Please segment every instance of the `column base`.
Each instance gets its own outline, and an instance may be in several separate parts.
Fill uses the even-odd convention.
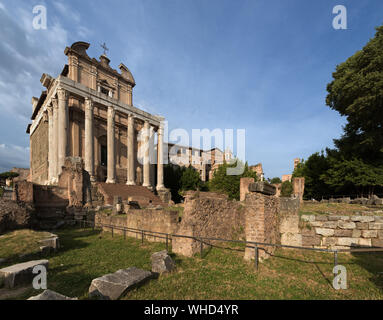
[[[142,184],[143,187],[149,188],[152,186],[149,184]]]
[[[90,181],[92,182],[96,182],[97,180],[95,176],[90,176]]]
[[[157,191],[162,190],[167,190],[165,186],[163,185],[157,185],[156,188]]]
[[[116,182],[116,180],[114,179],[107,179],[106,182],[108,184],[115,184]]]
[[[133,181],[128,181],[127,180],[126,185],[130,186],[134,186],[137,184]]]

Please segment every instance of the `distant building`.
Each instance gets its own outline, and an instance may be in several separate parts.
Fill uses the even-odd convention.
[[[259,163],[259,164],[251,166],[249,168],[251,171],[256,172],[258,179],[262,181],[264,180],[264,173],[263,168],[261,163]]]

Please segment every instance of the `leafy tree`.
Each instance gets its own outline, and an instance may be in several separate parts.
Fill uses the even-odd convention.
[[[185,170],[184,170],[182,174],[180,183],[181,187],[180,189],[183,191],[192,190],[199,190],[202,184],[200,177],[200,175],[190,164],[189,167]]]
[[[239,200],[240,198],[240,179],[243,177],[249,177],[253,178],[256,182],[257,178],[256,172],[250,170],[247,163],[245,164],[239,160],[233,164],[229,164],[225,162],[217,168],[218,169],[214,172],[212,180],[209,183],[209,188],[211,191],[215,191],[224,193],[228,195],[230,199],[234,199]],[[237,165],[238,162],[238,166],[243,166],[245,171],[240,175],[227,175],[227,168],[235,168]]]
[[[269,179],[270,184],[278,184],[282,183],[281,179],[279,177],[275,177],[271,179]]]
[[[181,189],[181,178],[185,169],[187,168],[178,166],[171,164],[167,164],[169,165],[164,165],[164,183],[166,188],[170,189],[170,191],[172,195],[172,200],[177,203],[181,202],[182,198],[183,199],[179,192]]]
[[[375,37],[369,41],[363,49],[357,52],[343,63],[337,66],[336,70],[333,74],[334,79],[327,87],[328,95],[326,99],[327,105],[332,109],[337,111],[343,116],[347,117],[347,123],[344,128],[344,135],[339,139],[334,141],[337,148],[346,158],[350,159],[356,157],[370,163],[382,163],[383,159],[383,26],[379,26],[377,30]]]
[[[14,178],[19,176],[19,173],[13,172],[2,172],[4,173],[0,173],[0,179],[4,179],[2,180]]]
[[[293,191],[293,186],[291,182],[290,181],[286,181],[282,183],[281,194],[282,197],[290,197],[292,195]]]

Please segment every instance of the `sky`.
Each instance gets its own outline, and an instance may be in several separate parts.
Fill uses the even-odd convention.
[[[0,0],[0,172],[15,167],[29,167],[29,137],[25,132],[32,113],[31,97],[40,95],[43,88],[39,80],[44,72],[56,77],[68,61],[63,49],[77,41],[90,42],[89,56],[99,58],[103,51],[99,44],[106,42],[111,66],[116,69],[121,62],[130,69],[136,81],[133,96],[133,105],[146,111],[164,116],[168,122],[169,130],[181,128],[190,133],[190,144],[193,129],[246,129],[246,160],[250,165],[262,163],[265,176],[270,178],[293,172],[293,158],[306,158],[311,154],[333,146],[333,139],[341,136],[345,119],[325,105],[326,89],[337,66],[363,47],[375,33],[375,27],[383,24],[383,0],[320,0],[139,0],[81,1],[45,0]],[[333,29],[333,7],[343,4],[347,10],[347,30]],[[47,7],[47,29],[33,29],[33,9],[37,4]]]

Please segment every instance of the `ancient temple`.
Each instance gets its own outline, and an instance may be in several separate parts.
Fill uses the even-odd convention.
[[[129,185],[140,185],[150,188],[163,189],[163,117],[150,114],[133,106],[133,89],[136,85],[133,75],[123,63],[119,65],[119,72],[111,67],[109,58],[104,54],[98,59],[88,57],[87,50],[90,45],[85,42],[77,42],[64,49],[69,61],[57,78],[44,73],[40,80],[45,89],[38,98],[32,97],[32,123],[28,125],[27,132],[30,136],[30,182],[42,185],[56,185],[67,156],[82,158],[91,181],[96,182],[105,182],[109,184],[122,183]]]

